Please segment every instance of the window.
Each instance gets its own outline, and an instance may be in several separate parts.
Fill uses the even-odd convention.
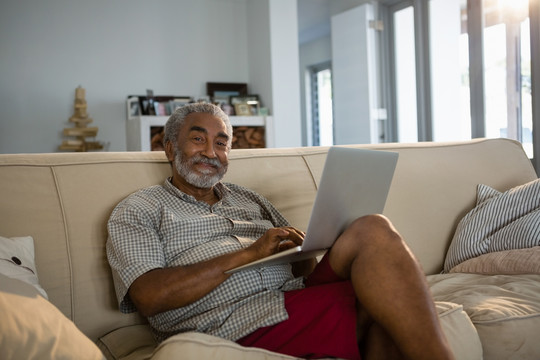
[[[332,92],[332,78],[330,64],[325,62],[325,64],[311,67],[310,72],[311,82],[312,118],[312,142],[313,146],[330,146],[334,144],[333,129],[333,115]]]
[[[388,112],[396,118],[390,120],[394,127],[394,141],[443,141],[464,140],[476,137],[508,137],[522,142],[529,157],[533,156],[532,130],[533,126],[531,84],[531,66],[529,0],[438,0],[416,1],[383,0],[382,13],[386,12],[387,27],[391,29],[388,41],[389,51],[393,56],[388,77],[394,80],[389,85],[393,94],[389,100],[389,106],[396,110]],[[428,129],[424,133],[417,129]]]
[[[414,20],[414,11],[412,6],[396,11],[393,16],[394,26],[395,52],[396,109],[398,124],[397,134],[399,142],[414,142],[418,141],[418,131],[416,97],[416,74]]]
[[[484,25],[483,40],[485,91],[486,108],[485,119],[486,137],[505,137],[514,139],[522,142],[529,156],[532,157],[532,101],[530,87],[526,85],[531,83],[530,64],[531,64],[528,10],[528,0],[483,0]]]
[[[463,11],[466,10],[466,0],[457,1],[437,0],[431,0],[429,8],[430,26],[430,35],[431,91],[433,117],[433,141],[442,141],[465,140],[471,138],[470,92],[468,37],[466,22],[462,20]]]

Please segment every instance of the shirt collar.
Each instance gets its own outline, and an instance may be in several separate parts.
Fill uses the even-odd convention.
[[[172,177],[170,177],[165,180],[164,185],[165,189],[166,189],[173,194],[185,201],[193,202],[194,203],[199,202],[194,197],[185,193],[176,187],[172,183]],[[226,198],[228,197],[231,191],[226,185],[221,182],[219,182],[214,186],[214,190],[219,199],[218,203],[222,202]]]

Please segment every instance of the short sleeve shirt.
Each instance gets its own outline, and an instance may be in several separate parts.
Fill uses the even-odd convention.
[[[238,185],[218,183],[214,188],[220,200],[216,204],[210,205],[182,192],[166,180],[164,184],[143,189],[131,195],[118,204],[111,215],[108,224],[109,238],[107,242],[107,256],[112,269],[115,287],[121,311],[126,313],[136,311],[127,291],[135,279],[153,269],[189,265],[247,247],[260,237],[270,228],[289,224],[268,200],[254,192]],[[178,332],[197,331],[233,340],[237,340],[261,327],[273,325],[289,318],[284,306],[283,292],[304,287],[302,279],[293,277],[290,265],[275,265],[256,270],[237,272],[201,299],[187,306],[164,312],[148,318],[158,342]]]

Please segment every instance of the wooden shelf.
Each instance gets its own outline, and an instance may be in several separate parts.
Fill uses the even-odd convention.
[[[150,145],[151,133],[151,128],[153,127],[164,126],[170,116],[136,116],[132,117],[128,117],[126,130],[127,132],[127,151],[151,151]],[[229,116],[230,120],[233,127],[242,126],[265,126],[265,137],[266,147],[274,147],[273,117],[269,116]]]

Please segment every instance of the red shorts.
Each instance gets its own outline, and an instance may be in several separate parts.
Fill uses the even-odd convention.
[[[345,281],[336,275],[330,266],[326,255],[306,280],[306,288],[292,291],[285,292],[285,306],[290,318],[277,324],[259,329],[243,338],[236,341],[243,346],[263,348],[272,351],[297,357],[308,358],[314,358],[335,357],[347,359],[360,359],[356,329],[357,315],[355,294],[349,281]]]

